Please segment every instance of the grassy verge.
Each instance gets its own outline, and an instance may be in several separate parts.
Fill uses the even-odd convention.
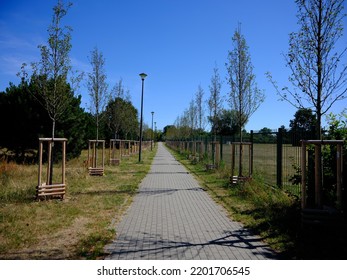
[[[130,204],[139,184],[149,170],[156,148],[151,151],[143,151],[142,163],[138,163],[137,155],[122,159],[120,166],[105,166],[105,177],[93,177],[89,176],[83,162],[87,158],[84,152],[81,157],[72,160],[67,163],[66,177],[67,181],[67,194],[65,200],[35,201],[35,189],[37,182],[37,166],[31,165],[19,165],[12,163],[0,163],[0,259],[95,259],[103,257],[103,247],[115,237],[114,225],[118,222],[123,213]]]
[[[193,164],[186,156],[175,151],[171,150],[175,157],[191,171],[213,198],[225,208],[233,219],[242,223],[256,234],[260,235],[273,249],[282,254],[283,258],[292,258],[296,257],[298,224],[299,220],[299,205],[298,201],[281,190],[277,188],[273,188],[265,184],[260,174],[255,174],[252,181],[237,185],[229,186],[230,174],[226,167],[216,170],[207,172],[203,163]]]

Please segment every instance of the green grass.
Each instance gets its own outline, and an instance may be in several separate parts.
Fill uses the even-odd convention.
[[[147,173],[155,153],[155,149],[151,151],[143,151],[142,163],[138,163],[138,155],[123,158],[119,166],[105,166],[105,176],[99,177],[90,177],[84,165],[84,161],[87,156],[86,151],[78,158],[72,160],[67,163],[66,173],[67,193],[64,200],[55,199],[40,201],[35,201],[35,192],[37,183],[38,169],[36,165],[22,165],[0,162],[0,259],[94,259],[103,257],[103,247],[115,237],[114,225],[118,222],[131,202],[133,197],[136,193],[139,184]],[[58,175],[60,171],[58,165],[54,173]]]
[[[266,184],[273,186],[277,185],[277,144],[267,144],[253,143],[253,171],[262,175]],[[300,166],[301,152],[301,147],[293,146],[289,144],[282,144],[282,184],[284,189],[296,196],[300,196],[300,185],[293,185],[290,179],[298,173],[294,166]],[[232,151],[232,146],[229,144],[223,144],[223,153],[222,157],[225,167],[231,169]],[[249,151],[248,146],[243,146],[243,158],[242,162],[243,166],[243,172],[246,176],[249,172]],[[235,176],[237,174],[239,163],[239,147],[236,145],[235,162]],[[209,155],[211,158],[211,151],[209,151]],[[196,151],[200,151],[198,147]],[[204,147],[202,151],[205,151]]]
[[[282,254],[284,258],[293,258],[296,256],[297,244],[297,235],[299,224],[299,202],[291,196],[289,196],[282,190],[265,184],[265,178],[259,173],[254,174],[252,181],[237,185],[230,186],[230,168],[223,168],[213,171],[206,172],[204,163],[191,164],[191,160],[188,160],[186,155],[173,151],[175,157],[191,171],[210,194],[217,202],[223,205],[233,219],[241,222],[255,233],[260,235],[273,249]]]

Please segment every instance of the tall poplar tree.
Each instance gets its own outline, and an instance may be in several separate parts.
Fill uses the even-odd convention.
[[[344,12],[344,0],[295,0],[298,10],[297,14],[299,31],[291,33],[289,37],[289,50],[285,57],[286,65],[290,70],[289,82],[292,84],[292,88],[288,87],[278,88],[277,84],[268,72],[269,79],[275,87],[280,97],[299,109],[304,108],[310,108],[315,112],[316,118],[315,128],[316,140],[322,140],[321,123],[322,116],[328,112],[335,103],[344,99],[347,97],[347,66],[344,59],[344,55],[347,51],[347,47],[343,47],[339,50],[336,50],[336,44],[343,34],[343,21],[346,16]],[[320,189],[323,184],[321,146],[317,146],[315,157],[317,161],[317,167],[315,177],[315,184],[317,189]],[[321,202],[318,198],[315,205],[320,207]]]
[[[214,136],[214,141],[216,141],[217,127],[218,118],[220,113],[222,109],[222,105],[223,99],[221,93],[221,81],[218,69],[216,66],[213,70],[213,74],[211,78],[211,82],[209,86],[210,94],[210,96],[207,102],[208,102],[208,106],[210,113],[209,119],[211,123],[212,127],[212,131]]]
[[[92,72],[88,73],[88,78],[87,85],[90,97],[91,97],[91,113],[95,116],[96,124],[96,140],[99,140],[99,128],[100,118],[101,114],[105,108],[108,97],[108,85],[106,81],[107,77],[105,71],[105,60],[102,53],[95,47],[91,52],[90,62],[92,67]]]
[[[347,51],[347,47],[343,47],[340,51],[335,50],[336,44],[343,34],[343,20],[345,16],[343,4],[344,0],[295,0],[298,7],[297,19],[298,17],[299,31],[293,32],[289,35],[289,50],[285,57],[286,65],[290,70],[289,82],[293,85],[293,88],[287,87],[279,89],[269,73],[270,81],[274,84],[280,97],[288,102],[298,109],[305,108],[312,108],[316,115],[316,139],[321,139],[321,119],[323,115],[327,113],[336,102],[346,98],[347,86],[347,66],[343,59],[344,55]]]
[[[33,83],[37,86],[37,90],[34,94],[47,111],[49,116],[52,121],[52,139],[55,135],[55,131],[56,121],[60,119],[68,107],[70,99],[69,94],[71,89],[67,81],[68,75],[71,69],[69,54],[72,48],[71,41],[71,27],[67,26],[62,27],[61,22],[63,18],[67,13],[72,4],[71,3],[65,4],[59,0],[57,4],[53,9],[54,13],[52,18],[52,22],[48,29],[48,45],[40,45],[41,59],[39,62],[31,64],[33,70],[33,74],[31,78]],[[23,74],[22,78],[27,77],[26,73]]]
[[[236,30],[232,39],[233,45],[233,49],[229,52],[228,59],[228,63],[226,64],[229,76],[227,80],[230,85],[230,89],[229,98],[232,110],[237,111],[237,120],[240,136],[240,141],[242,144],[242,130],[252,114],[256,111],[265,98],[264,93],[258,87],[256,83],[248,47],[245,39],[241,32],[240,25],[237,30]],[[239,162],[239,176],[242,176],[242,145],[240,145]]]
[[[198,133],[202,133],[204,131],[205,123],[205,113],[203,100],[204,92],[204,91],[200,84],[198,87],[197,93],[196,91],[195,98],[196,108],[198,129]]]

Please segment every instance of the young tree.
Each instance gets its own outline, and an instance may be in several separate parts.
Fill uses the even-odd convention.
[[[123,83],[123,79],[121,78],[115,85],[112,89],[111,91],[111,95],[115,98],[116,98],[118,97],[123,99],[130,102],[131,98],[129,90],[125,90]]]
[[[52,138],[54,138],[56,121],[60,119],[69,105],[70,100],[68,94],[70,91],[70,87],[67,82],[67,78],[71,68],[69,54],[72,46],[71,43],[71,27],[61,27],[61,22],[63,18],[67,13],[72,4],[68,3],[66,6],[59,0],[57,4],[53,9],[54,12],[51,24],[48,29],[49,36],[48,41],[48,45],[40,45],[41,59],[39,62],[31,64],[33,70],[32,81],[37,86],[37,90],[34,94],[47,111],[49,116],[52,121]],[[22,82],[27,74],[26,75],[23,71]]]
[[[129,134],[135,137],[136,133],[133,132],[138,128],[137,114],[137,110],[132,106],[129,90],[125,90],[122,79],[120,79],[111,90],[111,96],[112,96],[107,105],[105,113],[106,113],[107,121],[108,128],[111,129],[115,139],[121,135],[127,139],[128,135]]]
[[[196,110],[197,118],[198,132],[201,133],[204,131],[205,123],[205,113],[203,100],[204,92],[203,88],[199,84],[195,97]]]
[[[69,54],[72,48],[71,41],[71,27],[67,26],[61,27],[61,21],[66,15],[72,3],[65,4],[60,0],[53,8],[54,13],[52,18],[52,22],[48,29],[48,45],[39,45],[41,56],[41,60],[35,63],[31,63],[32,71],[31,81],[35,86],[35,91],[31,92],[47,111],[48,115],[52,122],[52,139],[55,139],[56,122],[63,118],[65,112],[70,105],[70,101],[71,85],[67,83],[69,72],[72,79],[73,85],[77,87],[79,82],[82,78],[83,74],[73,77],[72,76]],[[26,80],[29,74],[25,71],[26,64],[23,63],[21,71],[17,76],[21,76],[22,82],[28,84]],[[52,184],[53,172],[53,157],[52,155],[50,166],[50,180],[49,184]],[[50,147],[55,147],[54,144]]]
[[[345,46],[340,52],[335,50],[336,44],[343,34],[343,20],[345,17],[343,0],[295,0],[298,7],[297,19],[300,26],[299,31],[291,33],[289,39],[289,50],[285,58],[287,65],[291,72],[289,81],[293,86],[293,90],[285,86],[281,91],[268,73],[268,77],[277,90],[279,96],[297,108],[304,108],[308,105],[315,111],[316,117],[316,140],[322,139],[321,126],[321,119],[323,115],[327,113],[336,102],[346,98],[347,84],[347,64],[341,65],[343,57],[347,50]],[[317,189],[321,189],[323,176],[322,175],[321,147],[319,146],[315,155],[317,159],[317,171],[315,183]],[[321,201],[317,201],[317,206],[320,206]]]
[[[105,60],[102,53],[95,47],[91,53],[90,61],[92,68],[92,72],[88,74],[88,78],[87,85],[88,89],[91,99],[91,113],[95,116],[96,124],[96,140],[99,140],[99,128],[100,116],[104,109],[108,98],[108,85],[106,82],[107,77],[104,69],[105,65]]]
[[[228,63],[226,64],[229,76],[228,77],[228,82],[230,85],[230,91],[229,98],[232,108],[238,112],[237,119],[240,136],[240,141],[242,144],[242,130],[252,114],[256,111],[265,98],[264,94],[257,86],[253,72],[253,65],[252,65],[248,47],[245,39],[241,32],[240,25],[237,30],[236,30],[232,39],[233,43],[233,49],[229,52],[228,59]],[[242,176],[242,145],[240,145],[239,162],[239,176]]]
[[[117,96],[114,100],[110,100],[106,107],[105,112],[107,120],[107,124],[108,128],[112,131],[112,134],[114,138],[115,139],[119,138],[122,120],[124,117],[123,103],[123,99]]]
[[[213,74],[211,78],[211,84],[209,85],[210,95],[210,96],[207,102],[208,102],[208,106],[210,113],[209,120],[211,123],[212,128],[211,131],[212,131],[214,140],[212,146],[212,158],[213,166],[215,163],[215,153],[216,151],[215,146],[217,131],[219,116],[221,112],[223,99],[222,100],[221,91],[221,82],[219,74],[218,69],[216,66],[213,70]]]
[[[300,31],[291,33],[289,39],[289,50],[287,55],[285,55],[286,65],[291,71],[289,82],[293,85],[293,89],[284,86],[281,91],[268,73],[268,77],[275,87],[280,97],[299,109],[309,106],[313,109],[316,115],[316,139],[321,139],[321,117],[328,112],[335,102],[342,100],[346,98],[347,84],[347,64],[341,65],[343,57],[347,50],[347,47],[338,52],[334,50],[337,42],[343,34],[343,20],[345,16],[343,4],[344,0],[295,0],[298,7],[298,12],[297,16],[300,27]]]
[[[197,126],[197,108],[195,104],[195,100],[193,99],[192,99],[189,105],[189,107],[187,111],[188,125],[189,123],[190,133],[190,137],[193,137]]]
[[[188,113],[188,109],[186,109],[181,116],[177,117],[175,122],[175,126],[177,127],[179,131],[179,135],[181,139],[185,139],[189,138],[190,134],[189,121]]]
[[[208,100],[208,107],[210,112],[210,116],[209,119],[211,123],[212,127],[212,131],[214,136],[214,141],[216,141],[217,127],[218,117],[220,113],[222,108],[222,104],[223,100],[221,94],[221,82],[219,74],[218,69],[216,66],[213,70],[213,74],[211,78],[211,83],[209,87],[210,92],[210,96]]]

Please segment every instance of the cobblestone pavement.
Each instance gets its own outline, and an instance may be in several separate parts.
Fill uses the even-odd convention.
[[[202,259],[202,260],[237,259],[249,260],[254,259],[277,259],[276,254],[257,236],[253,235],[239,223],[231,220],[221,206],[215,203],[201,187],[191,174],[173,157],[162,143],[158,143],[159,147],[149,173],[140,184],[139,191],[127,212],[121,221],[116,227],[117,238],[104,248],[108,255],[106,259],[140,260],[144,259],[157,260],[164,260],[168,259],[179,260]]]

